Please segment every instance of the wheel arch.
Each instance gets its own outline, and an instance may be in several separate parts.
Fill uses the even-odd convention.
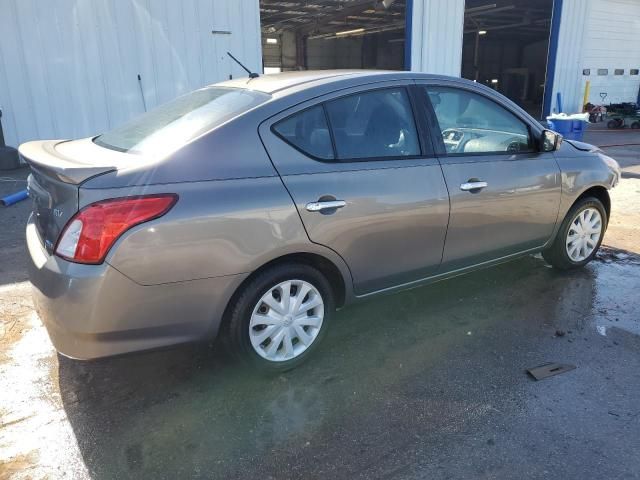
[[[600,185],[595,186],[591,186],[581,193],[571,205],[569,209],[570,209],[579,201],[585,198],[590,197],[594,197],[601,201],[602,204],[604,205],[607,216],[607,224],[610,216],[611,206],[611,201],[608,189]]]
[[[336,263],[325,256],[316,252],[300,251],[301,252],[288,253],[272,259],[263,264],[258,268],[251,272],[238,286],[230,297],[224,311],[218,331],[223,332],[229,322],[229,317],[232,306],[247,284],[264,271],[275,266],[288,263],[302,263],[314,267],[326,277],[332,289],[334,295],[336,308],[339,308],[348,303],[353,295],[351,284],[351,277],[344,272]]]
[[[544,247],[542,254],[546,261],[553,266],[562,270],[566,270],[584,265],[593,258],[602,241],[608,223],[611,206],[611,202],[608,190],[606,187],[600,184],[592,184],[584,189],[570,204],[564,214],[563,218],[556,223],[556,230],[552,238]],[[580,260],[578,259],[569,258],[566,249],[565,239],[563,237],[559,238],[561,234],[564,236],[567,230],[563,230],[562,226],[568,221],[574,221],[574,217],[569,215],[574,209],[580,207],[580,202],[590,201],[597,200],[602,204],[605,211],[605,220],[601,235],[597,244],[587,257]]]
[[[610,216],[611,202],[609,193],[607,187],[602,184],[591,184],[575,197],[572,196],[572,200],[565,198],[562,202],[556,223],[553,233],[542,249],[545,249],[552,245],[559,232],[562,223],[565,217],[574,205],[581,200],[588,197],[595,197],[603,203],[607,217],[607,224]]]

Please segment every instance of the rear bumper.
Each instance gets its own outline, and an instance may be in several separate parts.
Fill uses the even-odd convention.
[[[149,286],[143,286],[133,281],[106,263],[99,265],[82,265],[68,262],[46,252],[31,218],[27,224],[26,237],[29,254],[29,274],[33,287],[34,302],[38,313],[47,329],[53,345],[63,355],[79,359],[90,359],[138,351],[209,338],[215,336],[228,300],[247,274]]]

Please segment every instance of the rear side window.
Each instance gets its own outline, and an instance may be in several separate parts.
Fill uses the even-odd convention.
[[[354,95],[327,102],[326,108],[335,141],[337,157],[341,160],[372,158],[394,158],[421,155],[417,132],[410,103],[405,88],[372,91]]]
[[[313,157],[325,160],[330,160],[334,159],[333,148],[327,123],[323,107],[319,105],[295,114],[276,124],[273,129],[281,138],[304,153]]]
[[[103,147],[124,152],[147,154],[164,154],[172,152],[198,136],[234,117],[268,100],[271,96],[264,93],[238,88],[216,87],[207,87],[189,93],[144,114],[123,125],[95,138],[94,142]]]

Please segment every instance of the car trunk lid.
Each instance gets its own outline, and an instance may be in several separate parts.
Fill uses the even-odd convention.
[[[68,221],[79,210],[78,197],[80,185],[88,179],[117,169],[118,159],[113,156],[113,152],[101,153],[103,149],[85,140],[77,141],[39,141],[29,142],[20,146],[19,151],[21,158],[30,165],[32,172],[28,180],[28,190],[32,203],[34,221],[43,243],[48,252],[52,253],[59,235]]]

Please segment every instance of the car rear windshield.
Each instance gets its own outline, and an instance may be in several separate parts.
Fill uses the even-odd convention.
[[[95,138],[94,142],[103,147],[123,152],[143,154],[161,154],[173,151],[205,132],[246,111],[264,102],[271,97],[267,94],[245,89],[221,87],[207,87],[184,95],[134,119],[125,124]]]

